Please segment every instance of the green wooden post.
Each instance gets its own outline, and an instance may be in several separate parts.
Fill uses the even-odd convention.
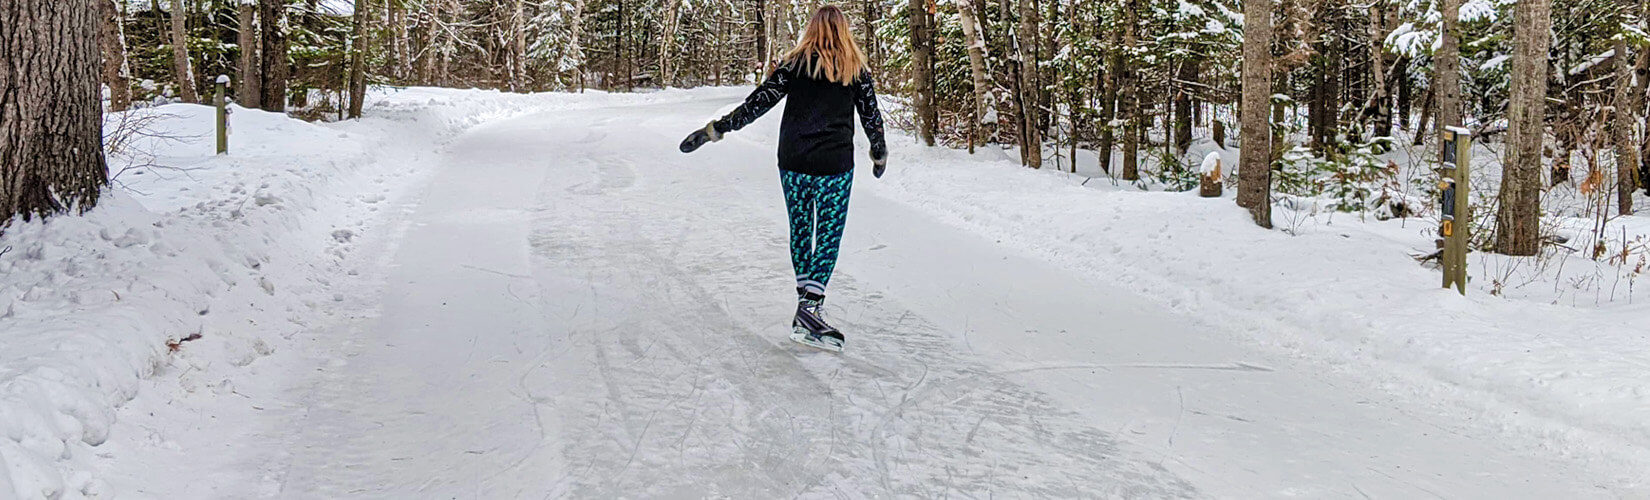
[[[217,154],[228,154],[228,119],[225,98],[225,90],[230,81],[228,75],[220,75],[216,81],[216,91],[214,100],[216,109]]]
[[[1469,182],[1471,143],[1472,139],[1471,132],[1463,128],[1450,126],[1441,130],[1440,189],[1442,218],[1440,230],[1443,252],[1441,256],[1444,288],[1456,287],[1461,294],[1465,296],[1467,283],[1466,264],[1467,247],[1471,232],[1471,217],[1469,211]]]

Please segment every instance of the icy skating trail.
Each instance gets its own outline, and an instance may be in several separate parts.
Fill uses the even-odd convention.
[[[378,312],[323,336],[317,357],[331,359],[282,397],[295,409],[255,422],[282,450],[251,460],[245,478],[219,479],[229,491],[284,497],[474,498],[577,497],[1192,497],[1554,498],[1611,494],[1595,471],[1475,424],[1438,405],[1387,395],[1370,384],[1244,345],[1231,335],[1142,299],[1098,276],[1080,276],[956,228],[896,199],[868,174],[857,179],[839,272],[832,284],[827,312],[849,336],[848,352],[838,356],[797,346],[785,339],[792,307],[784,214],[772,153],[778,112],[690,157],[674,151],[678,137],[742,96],[742,91],[694,92],[688,101],[530,114],[481,125],[451,143],[423,194],[409,202],[405,234],[387,257]],[[896,154],[889,175],[902,175]]]

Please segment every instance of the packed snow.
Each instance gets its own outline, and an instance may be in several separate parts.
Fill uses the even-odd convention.
[[[743,97],[746,89],[519,95],[477,90],[378,89],[364,120],[318,125],[236,108],[229,156],[212,155],[210,107],[171,104],[109,117],[140,129],[111,159],[117,186],[91,214],[12,225],[0,242],[0,370],[0,458],[0,498],[409,497],[1156,497],[1637,497],[1650,495],[1649,295],[1618,267],[1570,254],[1536,260],[1472,254],[1468,296],[1441,288],[1439,272],[1412,257],[1432,250],[1432,221],[1278,209],[1279,232],[1257,229],[1230,199],[1142,189],[1101,176],[1019,168],[1006,154],[925,148],[896,133],[887,177],[860,176],[827,311],[851,339],[841,356],[806,350],[787,341],[791,276],[773,151],[779,111],[689,157],[675,152],[676,140]],[[1188,156],[1233,170],[1237,151],[1202,140]],[[1552,209],[1554,224],[1573,241],[1585,240],[1587,216]],[[1650,236],[1650,221],[1639,215],[1608,222],[1626,238]]]

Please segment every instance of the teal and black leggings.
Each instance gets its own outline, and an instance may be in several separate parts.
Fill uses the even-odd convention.
[[[842,234],[846,219],[852,183],[852,171],[828,176],[819,176],[781,170],[780,176],[789,216],[791,257],[796,274],[798,288],[822,294],[836,263]]]

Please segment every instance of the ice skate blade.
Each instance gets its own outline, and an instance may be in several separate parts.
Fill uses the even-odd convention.
[[[829,341],[828,339],[821,337],[812,337],[806,332],[792,331],[789,338],[796,343],[834,353],[839,353],[843,351],[843,346]]]

